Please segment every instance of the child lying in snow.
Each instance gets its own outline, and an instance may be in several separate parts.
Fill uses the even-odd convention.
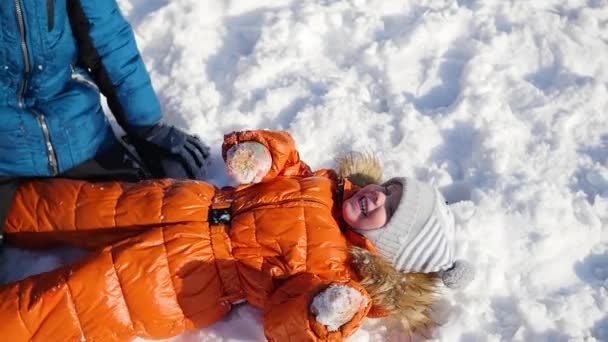
[[[66,244],[89,248],[93,253],[76,263],[0,287],[0,330],[6,341],[61,341],[84,340],[125,341],[137,336],[150,339],[168,338],[185,331],[210,325],[219,320],[237,303],[245,301],[264,310],[264,327],[267,338],[272,341],[303,340],[343,340],[354,332],[366,316],[399,315],[408,330],[413,331],[432,323],[427,313],[439,282],[455,287],[471,279],[466,264],[453,261],[452,239],[454,232],[453,217],[437,189],[412,179],[398,178],[379,184],[379,171],[373,158],[355,155],[344,158],[339,171],[325,170],[314,172],[301,160],[288,133],[267,131],[233,132],[225,136],[223,155],[231,175],[247,185],[219,189],[208,183],[193,181],[157,180],[134,183],[94,183],[57,179],[31,181],[20,186],[6,222],[6,239],[21,247],[40,248]],[[360,188],[350,180],[357,179],[369,184]]]

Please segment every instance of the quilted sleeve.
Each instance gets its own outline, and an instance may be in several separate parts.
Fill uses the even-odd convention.
[[[272,157],[272,165],[268,173],[262,180],[262,182],[267,182],[278,176],[310,176],[313,174],[309,166],[301,160],[293,139],[289,133],[285,131],[276,131],[254,130],[252,131],[242,131],[229,133],[224,136],[224,142],[222,146],[222,156],[226,161],[226,153],[233,145],[248,141],[254,141],[262,144],[269,150]]]
[[[158,122],[161,117],[160,104],[154,90],[149,76],[136,44],[136,40],[131,27],[122,15],[116,0],[97,1],[93,0],[68,0],[68,10],[73,33],[79,44],[79,63],[89,71],[102,92],[108,100],[108,104],[120,125],[128,131],[130,127],[150,126]]]
[[[192,181],[160,180],[146,181],[135,183],[114,182],[94,183],[79,180],[57,179],[48,179],[25,182],[18,189],[5,223],[5,238],[17,246],[31,248],[47,248],[55,245],[64,244],[93,249],[101,247],[158,226],[174,223],[206,221],[208,209],[216,189],[208,183]]]
[[[322,279],[314,275],[308,273],[294,277],[279,287],[271,297],[264,314],[264,327],[266,336],[269,341],[342,341],[353,334],[361,325],[369,310],[371,305],[363,305],[348,322],[338,327],[327,326],[317,321],[315,314],[310,308],[316,295],[322,292],[332,285],[339,285],[330,281]],[[341,284],[352,288],[360,293],[367,303],[371,303],[371,299],[365,290],[357,283],[353,281]]]

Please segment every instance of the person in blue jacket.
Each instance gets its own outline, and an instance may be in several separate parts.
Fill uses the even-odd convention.
[[[115,0],[14,0],[0,2],[0,110],[0,235],[5,213],[10,207],[14,190],[21,179],[28,177],[65,177],[95,180],[137,180],[153,177],[164,177],[202,179],[209,150],[199,139],[176,128],[162,123],[160,105],[137,47],[131,27],[123,17]],[[141,158],[132,158],[115,136],[101,107],[100,92],[106,97],[110,109]]]

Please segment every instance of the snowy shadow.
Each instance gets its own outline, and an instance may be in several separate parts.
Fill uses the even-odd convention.
[[[404,95],[413,103],[417,110],[424,112],[432,111],[443,108],[449,107],[458,99],[461,90],[460,81],[465,66],[469,59],[468,55],[460,46],[466,44],[462,42],[456,42],[441,58],[442,62],[437,72],[441,83],[420,96],[416,96],[410,92]]]
[[[461,180],[465,179],[467,170],[472,162],[474,148],[477,149],[480,144],[480,134],[478,129],[470,122],[459,121],[455,123],[453,127],[442,131],[443,140],[443,144],[438,147],[432,154],[431,160],[440,161],[448,160],[453,162],[448,169],[449,173],[454,180]]]
[[[313,107],[321,104],[323,98],[327,92],[326,84],[308,82],[308,93],[307,95],[294,98],[289,104],[279,111],[277,115],[272,118],[271,122],[267,122],[267,127],[275,127],[278,129],[288,129],[300,112],[306,108],[311,106]]]
[[[30,276],[53,270],[57,268],[74,262],[86,256],[89,252],[79,248],[73,247],[59,247],[43,250],[30,250],[18,248],[5,244],[0,250],[0,284],[5,284],[21,280]]]
[[[419,7],[413,10],[414,13],[410,13],[406,15],[391,15],[382,17],[383,23],[383,30],[376,33],[376,40],[380,41],[383,40],[393,40],[397,39],[399,40],[404,39],[409,36],[413,25],[418,18],[415,12],[420,12],[421,8]]]
[[[593,161],[602,165],[608,164],[608,134],[606,134],[601,136],[599,145],[587,147],[577,151],[580,153],[585,154],[589,156]]]
[[[528,333],[523,334],[523,341],[546,342],[569,342],[573,340],[569,335],[554,329],[540,332],[535,332],[528,329]]]
[[[548,12],[554,14],[558,16],[563,20],[568,21],[574,21],[578,20],[580,14],[583,7],[571,8],[570,6],[563,4],[558,4],[554,8],[545,10]],[[592,2],[587,4],[592,6],[594,1],[590,1]]]
[[[561,67],[558,63],[553,63],[553,64],[540,68],[536,71],[525,76],[524,79],[533,85],[540,90],[544,92],[551,88],[556,79],[558,74]]]
[[[467,182],[455,182],[449,185],[444,186],[439,189],[446,201],[450,204],[457,203],[457,202],[471,200],[471,196],[472,188],[471,184]]]
[[[133,8],[136,9],[129,13],[127,17],[129,22],[134,26],[138,26],[145,18],[145,17],[167,5],[169,2],[169,0],[131,0]]]
[[[238,63],[241,58],[251,54],[260,36],[264,18],[264,14],[271,10],[270,8],[262,8],[235,16],[226,17],[223,22],[225,29],[223,40],[223,45],[215,55],[210,57],[206,70],[210,80],[215,84],[217,90],[224,95],[224,102],[230,102],[232,95],[233,84],[238,72]]]
[[[511,33],[513,25],[513,24],[509,18],[505,15],[501,13],[498,13],[494,18],[494,23],[495,27],[498,32]]]
[[[283,129],[287,129],[296,117],[299,112],[306,107],[309,102],[309,97],[303,96],[294,99],[289,105],[279,112],[275,120],[275,124],[268,127],[280,127]]]
[[[213,148],[211,154],[209,158],[209,165],[206,176],[205,181],[215,185],[215,186],[222,187],[230,184],[231,180],[227,173],[224,161],[221,154],[221,145],[216,147],[218,152],[219,153],[214,153]],[[226,132],[236,131],[242,129],[242,126],[238,129],[227,129]]]
[[[459,7],[463,7],[468,9],[470,10],[474,10],[477,6],[477,0],[457,0],[457,3]]]
[[[511,338],[515,335],[522,324],[522,320],[519,307],[518,306],[518,299],[513,296],[496,296],[491,299],[491,307],[497,319],[496,323],[497,327],[495,329],[499,331],[501,336]]]
[[[576,263],[574,267],[575,273],[580,279],[594,287],[602,287],[606,281],[608,281],[608,254],[591,254],[581,261]]]
[[[608,315],[601,320],[595,323],[595,324],[592,329],[592,336],[598,340],[599,341],[608,341]]]
[[[584,168],[577,171],[574,176],[574,182],[569,186],[573,192],[582,191],[586,196],[588,203],[594,204],[596,195],[604,196],[608,195],[608,178],[598,169]]]
[[[464,333],[458,341],[459,342],[477,342],[484,341],[482,333]]]
[[[191,127],[192,123],[191,124],[192,119],[185,117],[177,112],[171,109],[172,107],[167,103],[169,102],[163,94],[159,94],[159,100],[161,104],[161,110],[163,114],[163,121],[167,123],[175,126],[185,131],[190,133],[188,127]],[[204,143],[205,141],[205,137],[198,136]]]
[[[570,186],[573,192],[582,191],[584,192],[589,202],[593,204],[597,195],[608,196],[608,177],[601,166],[608,164],[608,134],[600,137],[600,143],[596,145],[583,147],[577,150],[577,155],[588,157],[593,162],[580,167],[574,175],[574,180]]]
[[[535,71],[524,76],[524,79],[545,94],[549,94],[555,91],[558,91],[571,86],[577,87],[581,87],[594,81],[592,77],[578,75],[564,68],[561,61],[561,57],[557,54],[553,63],[542,67]]]

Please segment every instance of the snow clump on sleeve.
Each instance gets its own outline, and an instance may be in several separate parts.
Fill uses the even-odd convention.
[[[315,317],[318,322],[326,326],[329,331],[336,331],[343,325],[350,321],[358,311],[368,305],[368,299],[355,289],[349,286],[343,285],[332,285],[325,290],[315,296],[310,308]]]

